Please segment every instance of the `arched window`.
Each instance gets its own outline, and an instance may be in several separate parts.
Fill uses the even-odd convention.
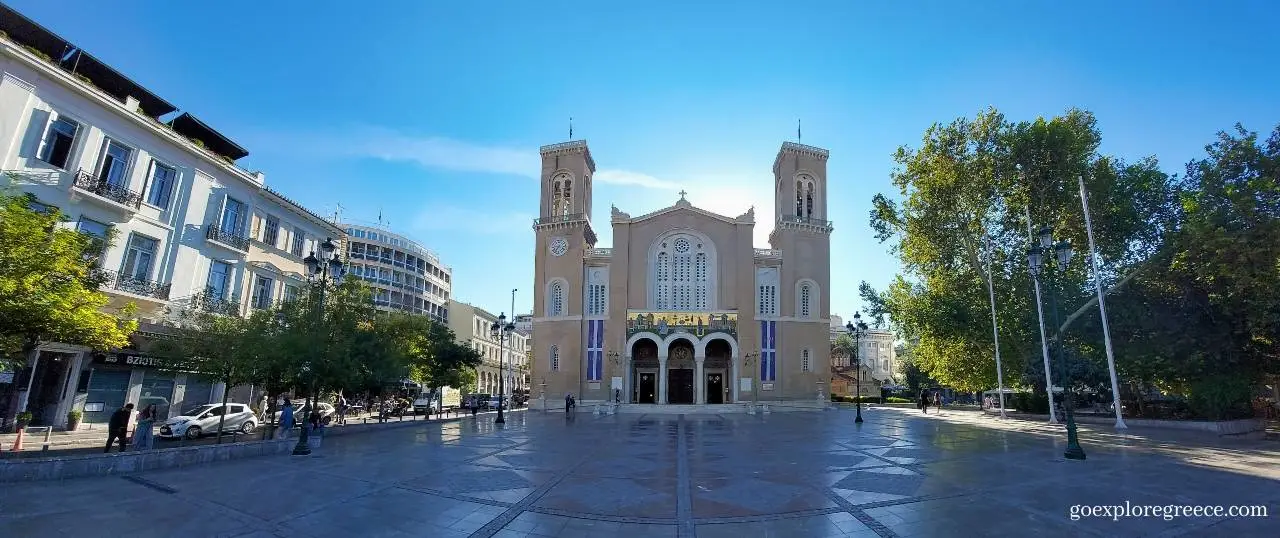
[[[811,316],[811,287],[807,284],[802,284],[800,292],[800,310],[799,315],[806,318]]]
[[[564,287],[561,281],[556,281],[551,284],[548,296],[548,310],[547,315],[550,317],[559,317],[564,315]]]
[[[653,278],[651,291],[652,295],[651,303],[656,309],[680,311],[706,311],[714,308],[715,256],[714,247],[704,238],[688,233],[678,233],[660,239],[652,246],[650,252]]]
[[[558,371],[560,366],[558,346],[552,345],[550,349],[549,355],[550,363],[550,369],[553,371]]]
[[[797,180],[796,185],[796,216],[804,216],[803,209],[803,201],[802,197],[803,187],[803,183]]]
[[[814,202],[813,187],[813,183],[811,182],[806,184],[806,208],[805,217],[813,217],[813,208]]]
[[[564,182],[563,194],[562,215],[567,215],[571,212],[572,202],[572,179],[565,179]]]
[[[554,185],[551,202],[552,205],[551,210],[552,215],[561,215],[561,201],[562,195],[561,182],[557,180]]]
[[[810,372],[811,370],[810,350],[804,349],[801,354],[802,362],[802,372]]]

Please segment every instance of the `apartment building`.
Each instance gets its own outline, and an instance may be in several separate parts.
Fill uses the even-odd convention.
[[[349,261],[348,276],[362,279],[373,288],[375,304],[381,309],[427,315],[440,322],[448,323],[450,314],[448,309],[452,290],[452,269],[443,265],[437,255],[413,240],[379,227],[347,223],[342,225],[346,232]]]
[[[236,166],[249,152],[222,133],[125,76],[82,49],[4,5],[0,7],[0,186],[29,193],[40,205],[56,207],[70,219],[64,226],[101,238],[113,236],[98,259],[109,278],[102,289],[111,297],[110,310],[134,304],[141,323],[132,345],[120,350],[97,350],[57,343],[43,344],[9,383],[0,383],[0,417],[10,420],[23,408],[34,413],[34,425],[65,425],[68,410],[83,410],[85,423],[104,422],[122,403],[156,404],[162,415],[221,398],[225,387],[207,378],[158,370],[156,360],[136,350],[147,337],[162,334],[176,311],[194,308],[233,315],[289,297],[304,282],[301,258],[327,236],[342,242],[342,230],[265,186],[265,175]]]
[[[510,335],[510,339],[504,344],[492,336],[491,326],[497,322],[497,316],[479,307],[456,301],[450,301],[449,307],[450,315],[449,328],[454,331],[458,342],[470,345],[481,354],[483,362],[476,370],[477,380],[477,393],[499,394],[501,387],[509,395],[518,390],[526,389],[529,385],[529,365],[527,357],[530,347],[529,335],[517,330]],[[505,386],[500,387],[500,381],[505,373]]]

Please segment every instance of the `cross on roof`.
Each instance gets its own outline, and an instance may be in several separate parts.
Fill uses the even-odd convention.
[[[682,189],[678,194],[681,196],[681,199],[684,199],[687,194],[687,192],[686,191]]]

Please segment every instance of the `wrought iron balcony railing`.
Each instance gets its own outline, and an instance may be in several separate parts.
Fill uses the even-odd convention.
[[[98,269],[95,274],[102,282],[101,286],[107,289],[120,291],[140,296],[163,300],[169,300],[171,284],[163,284],[158,282],[136,278],[114,271]]]
[[[191,304],[193,308],[210,313],[228,315],[239,315],[239,305],[234,301],[230,300],[213,288],[208,287],[191,297]]]
[[[232,231],[222,229],[218,224],[208,224],[206,227],[206,238],[232,247],[242,251],[249,251],[250,239]]]
[[[142,197],[140,193],[134,192],[123,186],[112,183],[88,171],[81,169],[76,174],[73,185],[76,188],[126,206],[135,210],[139,209]]]

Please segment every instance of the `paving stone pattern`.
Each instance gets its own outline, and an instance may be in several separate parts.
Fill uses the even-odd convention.
[[[1081,431],[1088,461],[1064,461],[1062,428],[956,412],[926,416],[907,410],[878,409],[865,412],[867,422],[855,426],[850,410],[762,415],[579,415],[516,413],[501,427],[487,417],[331,439],[311,457],[274,456],[130,475],[0,487],[0,536],[381,537],[691,537],[1094,536],[1276,536],[1276,516],[1253,519],[1068,519],[1070,505],[1151,504],[1265,505],[1273,515],[1280,500],[1280,443],[1139,430],[1119,434],[1097,425]]]

